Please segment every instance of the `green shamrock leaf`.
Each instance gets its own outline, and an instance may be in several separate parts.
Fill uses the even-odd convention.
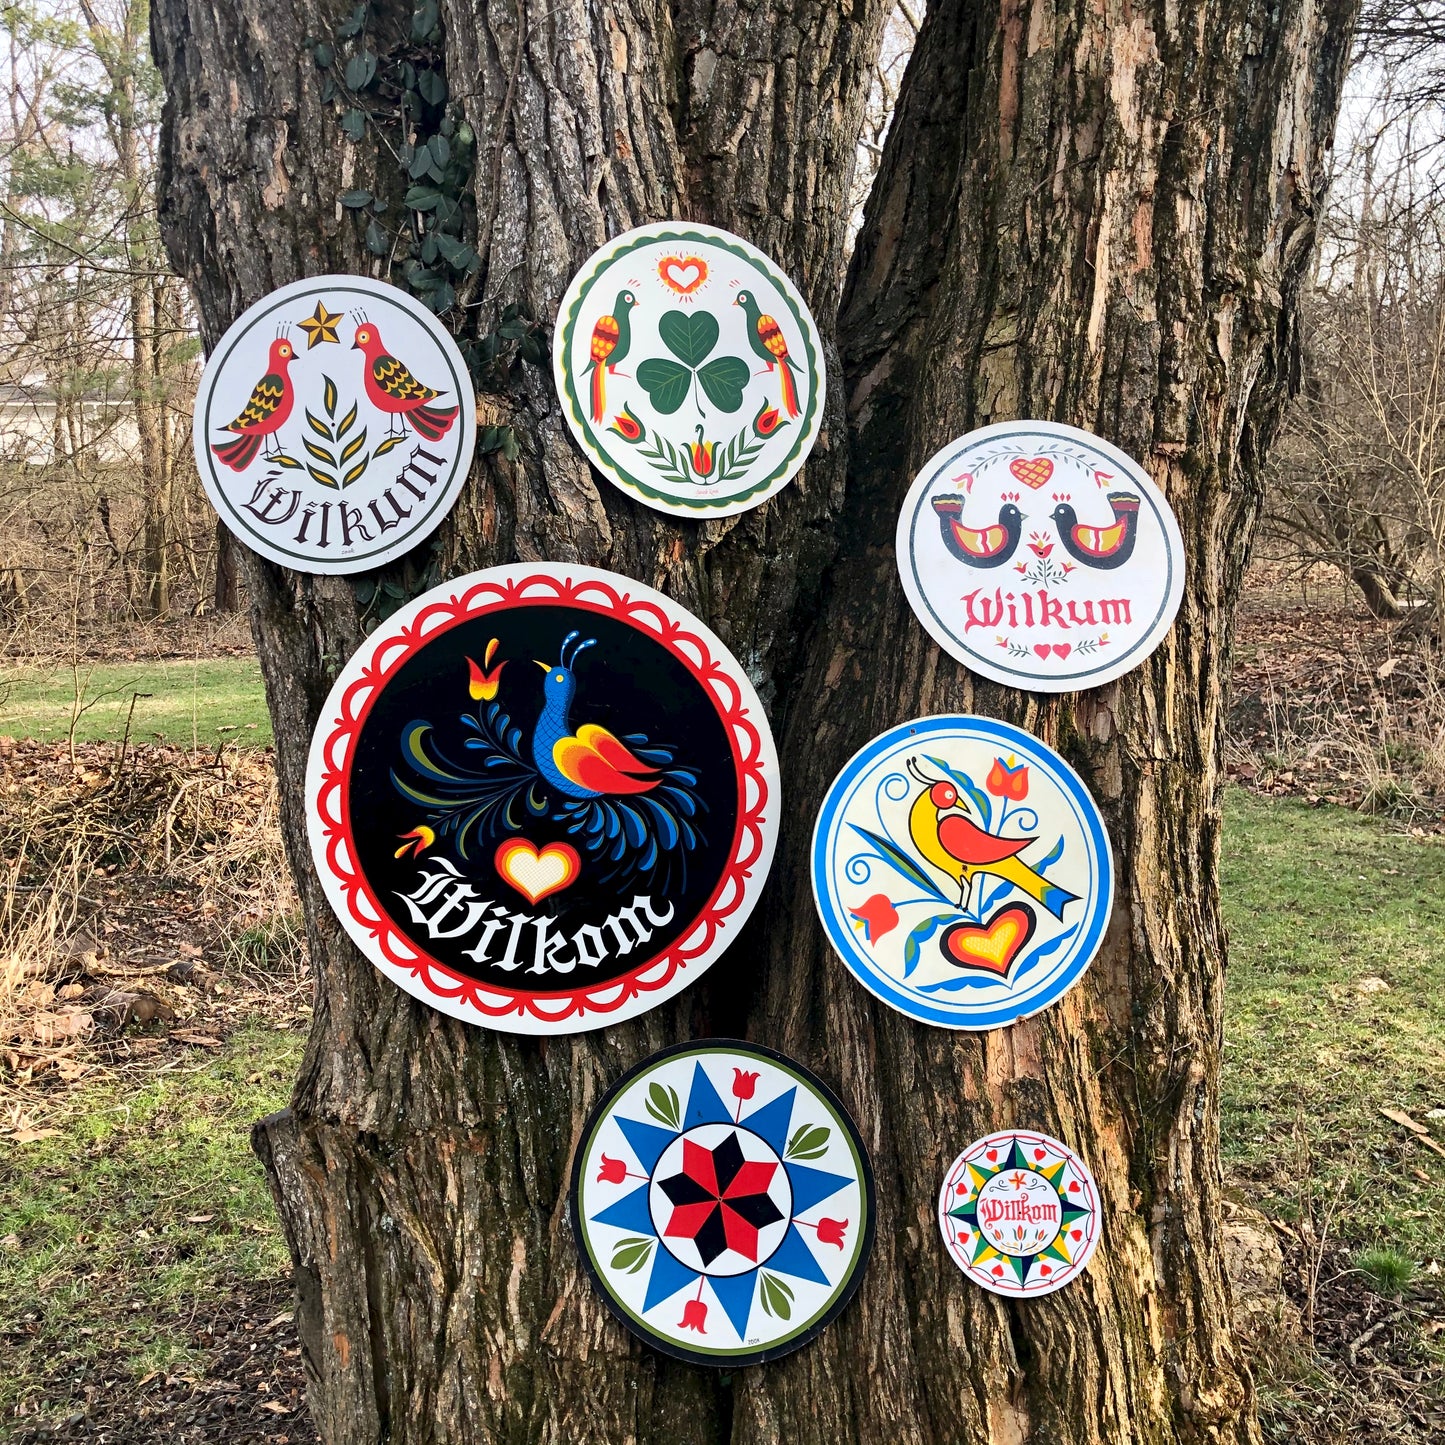
[[[667,358],[646,358],[637,368],[636,376],[639,383],[648,393],[652,408],[661,415],[669,415],[678,411],[687,397],[692,377],[691,369]]]
[[[738,411],[742,404],[744,391],[750,378],[750,369],[743,360],[732,356],[722,356],[708,362],[698,370],[697,375],[702,388],[713,404],[725,412],[732,413]]]
[[[719,337],[719,323],[709,312],[689,312],[678,310],[665,313],[659,320],[659,335],[670,351],[689,367],[695,369],[701,366],[716,345]]]

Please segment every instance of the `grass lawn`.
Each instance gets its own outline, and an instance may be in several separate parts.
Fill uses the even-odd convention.
[[[83,1377],[98,1363],[111,1378],[118,1363],[138,1380],[155,1371],[186,1372],[188,1326],[239,1284],[276,1278],[289,1263],[260,1164],[249,1151],[248,1131],[255,1118],[286,1104],[304,1045],[302,1034],[253,1024],[235,1033],[214,1055],[195,1049],[189,1065],[153,1075],[138,1087],[121,1079],[75,1088],[60,1118],[49,1121],[59,1134],[0,1152],[0,1333],[9,1362],[0,1371],[0,1423],[11,1418],[22,1395],[33,1399],[58,1365],[67,1376]]]
[[[1340,808],[1266,799],[1235,790],[1227,801],[1222,891],[1233,940],[1227,987],[1223,1130],[1225,1157],[1238,1193],[1278,1219],[1297,1219],[1306,1209],[1317,1222],[1334,1203],[1331,1235],[1398,1251],[1417,1263],[1445,1260],[1445,1160],[1412,1138],[1408,1129],[1380,1114],[1381,1107],[1405,1112],[1445,1144],[1445,1118],[1427,1117],[1445,1102],[1445,844],[1397,835],[1375,820]]]
[[[131,725],[131,739],[141,743],[161,740],[174,745],[212,747],[224,738],[248,744],[269,744],[272,738],[258,665],[254,658],[221,657],[209,659],[96,664],[82,669],[78,678],[85,709],[75,730],[78,741],[119,741],[124,734],[133,696],[138,693]],[[70,729],[78,682],[67,667],[44,673],[31,667],[0,667],[0,733],[44,741],[65,740]]]

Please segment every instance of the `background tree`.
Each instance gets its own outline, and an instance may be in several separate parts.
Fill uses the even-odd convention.
[[[7,517],[0,567],[43,585],[25,591],[33,608],[50,599],[92,616],[102,595],[117,592],[131,614],[166,616],[179,571],[194,598],[209,562],[205,537],[192,527],[214,524],[201,503],[187,436],[197,350],[183,287],[164,262],[155,212],[155,146],[159,127],[160,83],[147,51],[147,10],[142,0],[83,0],[77,7],[6,5],[0,14],[8,55],[8,111],[0,141],[0,323],[0,492]]]
[[[1350,1],[1113,6],[938,0],[922,24],[840,302],[849,192],[868,76],[886,16],[881,0],[602,6],[479,0],[256,10],[158,0],[152,40],[169,92],[163,139],[162,217],[167,249],[195,292],[206,342],[269,289],[310,271],[395,269],[468,339],[490,445],[448,527],[405,563],[362,583],[301,577],[247,557],[247,578],[276,737],[289,850],[304,899],[318,992],[312,1038],[291,1107],[256,1130],[293,1251],[312,1409],[327,1441],[1242,1441],[1256,1439],[1250,1384],[1233,1342],[1220,1259],[1217,1094],[1224,943],[1217,905],[1219,718],[1233,606],[1293,365],[1297,298],[1354,15]],[[310,867],[301,802],[309,732],[335,673],[379,610],[431,579],[519,556],[602,564],[659,586],[702,615],[746,662],[773,710],[789,800],[769,899],[725,960],[671,1005],[602,1033],[541,1042],[477,1032],[416,1005],[359,958],[329,912]],[[861,1123],[878,1167],[880,1230],[858,1302],[807,1351],[730,1377],[675,1364],[632,1343],[590,1293],[564,1218],[566,1167],[581,1121],[606,1084],[653,1047],[692,1035],[743,1031],[808,1061],[837,1087]],[[1063,1002],[1031,1021],[980,1037],[922,1029],[874,1002],[829,955],[813,914],[804,849],[822,787],[853,748],[899,718],[951,708],[1007,716],[1055,743],[1081,769],[1108,815],[1120,878],[1114,921],[1097,962]],[[685,524],[638,507],[592,475],[569,441],[528,315],[550,317],[573,268],[609,233],[672,214],[732,227],[769,252],[799,280],[830,344],[831,414],[807,472],[769,506],[723,522]],[[929,643],[907,611],[890,553],[895,516],[914,466],[965,427],[1026,414],[1090,425],[1144,460],[1173,502],[1190,552],[1186,595],[1175,632],[1144,668],[1095,693],[1044,700],[976,682]],[[1008,1305],[971,1287],[941,1256],[932,1215],[940,1171],[963,1142],[1024,1120],[1069,1139],[1096,1170],[1107,1216],[1106,1244],[1084,1280],[1044,1302]]]

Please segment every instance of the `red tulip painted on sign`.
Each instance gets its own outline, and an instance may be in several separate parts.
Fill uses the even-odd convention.
[[[703,440],[703,428],[700,424],[696,429],[697,441],[687,447],[691,459],[692,469],[698,479],[703,479],[713,474],[715,463],[715,442]]]
[[[631,411],[629,406],[624,405],[622,411],[613,417],[609,430],[626,440],[635,443],[641,441],[646,435],[644,424]]]
[[[597,1178],[597,1182],[605,1182],[614,1184],[622,1182],[627,1175],[626,1165],[623,1160],[610,1157],[604,1153],[601,1157],[601,1166]]]
[[[840,1220],[829,1218],[822,1218],[817,1225],[817,1236],[820,1243],[836,1245],[840,1250],[844,1247],[844,1232],[849,1224],[849,1220]]]
[[[765,401],[751,423],[755,434],[758,438],[766,438],[772,435],[778,428],[782,421],[781,413],[777,408],[770,405]]]
[[[691,1329],[701,1334],[706,1334],[705,1324],[707,1312],[707,1306],[699,1297],[685,1302],[683,1317],[678,1326],[681,1329]]]
[[[986,780],[987,791],[993,796],[1017,802],[1022,801],[1027,797],[1029,789],[1029,770],[1027,764],[1014,764],[1011,757],[1008,762],[1001,758],[996,758]]]

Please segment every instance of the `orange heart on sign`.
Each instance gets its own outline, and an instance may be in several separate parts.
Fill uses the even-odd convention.
[[[689,296],[699,289],[708,277],[708,265],[702,258],[694,255],[682,256],[669,255],[660,260],[657,268],[660,279],[679,296]]]
[[[943,933],[940,942],[945,958],[959,967],[978,969],[1005,979],[1016,958],[1035,930],[1036,914],[1026,905],[1016,902],[1001,909],[984,925],[965,923],[954,924]]]
[[[1009,463],[1009,470],[1018,481],[1036,491],[1048,482],[1054,469],[1053,463],[1047,458],[1016,458]]]
[[[544,898],[565,889],[575,881],[580,871],[580,859],[576,850],[568,844],[557,842],[551,843],[539,850],[526,839],[511,839],[500,844],[494,856],[494,865],[499,875],[534,905]]]

